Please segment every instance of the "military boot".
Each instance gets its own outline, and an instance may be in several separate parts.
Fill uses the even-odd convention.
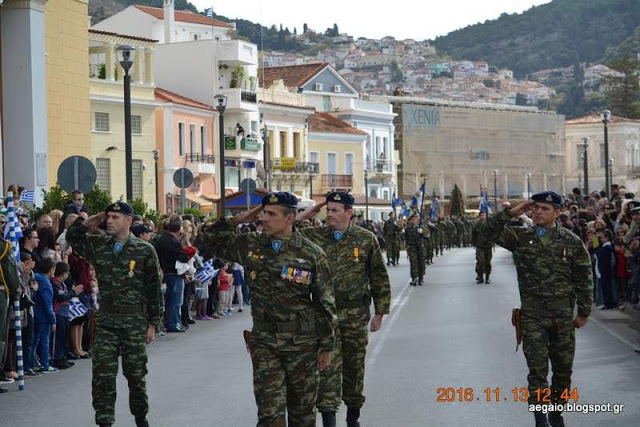
[[[563,427],[565,426],[562,414],[562,411],[550,411],[548,415],[548,420],[551,427]]]
[[[360,409],[358,408],[354,408],[348,407],[347,412],[346,423],[347,421],[347,427],[360,427],[359,419],[360,415]]]
[[[417,279],[414,277],[411,278],[410,286],[416,286],[417,284]]]
[[[480,276],[482,275],[478,275],[476,278],[476,283],[478,284],[482,284],[483,282],[483,278]]]
[[[149,427],[149,424],[146,418],[147,417],[135,417],[135,422],[137,427]]]
[[[322,416],[323,427],[336,427],[336,413],[334,412],[321,412]]]
[[[387,261],[386,265],[389,266],[391,265],[391,262],[388,258]]]
[[[485,278],[484,282],[487,284],[490,284],[491,283],[490,278],[490,274],[486,273],[488,274],[485,274]]]
[[[423,277],[420,277],[418,281],[418,285],[421,286],[423,286],[424,282],[423,279],[424,281]]]
[[[547,419],[547,415],[543,413],[540,411],[536,411],[534,412],[535,422],[535,427],[550,427]]]

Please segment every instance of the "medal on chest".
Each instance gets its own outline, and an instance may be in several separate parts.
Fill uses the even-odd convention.
[[[134,270],[136,265],[136,261],[135,260],[131,260],[129,264],[129,270],[128,275],[131,279],[134,275]]]
[[[353,251],[354,256],[354,260],[357,264],[360,261],[359,256],[359,248],[357,247],[355,247]]]

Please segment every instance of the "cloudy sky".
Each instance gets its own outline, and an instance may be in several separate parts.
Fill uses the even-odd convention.
[[[336,23],[341,33],[345,32],[356,37],[380,38],[389,35],[398,39],[411,38],[418,40],[430,39],[470,25],[499,17],[503,13],[520,13],[532,7],[550,2],[550,0],[397,0],[390,1],[370,0],[322,0],[318,1],[300,0],[191,0],[201,11],[212,6],[216,13],[231,18],[243,18],[269,26],[282,24],[292,30],[295,26],[300,33],[305,22],[311,30],[322,31]]]

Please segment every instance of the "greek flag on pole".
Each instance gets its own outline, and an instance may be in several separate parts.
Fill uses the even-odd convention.
[[[209,281],[214,277],[218,270],[214,269],[213,265],[213,261],[214,260],[210,259],[203,264],[203,268],[196,272],[195,277],[201,284],[205,284]]]
[[[488,215],[491,214],[492,210],[492,206],[487,194],[487,192],[483,191],[482,190],[480,195],[481,197],[479,206],[479,210],[480,212],[484,212]]]
[[[4,239],[9,242],[12,246],[13,253],[18,261],[20,258],[19,239],[22,238],[22,231],[14,210],[13,199],[13,192],[8,192],[7,197],[7,223],[4,230]]]
[[[396,193],[395,190],[392,196],[392,208],[394,209],[404,203],[405,202],[396,197]]]
[[[430,213],[430,217],[431,219],[435,219],[437,216],[437,211],[439,207],[440,203],[438,199],[439,198],[433,198],[431,205]]]
[[[21,201],[28,204],[34,204],[35,202],[35,194],[34,190],[25,190],[21,193],[20,197],[20,201]]]
[[[213,8],[207,8],[206,11],[206,16],[210,18],[213,18]]]

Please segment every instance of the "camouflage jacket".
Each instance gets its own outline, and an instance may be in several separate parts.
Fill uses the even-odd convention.
[[[152,245],[130,234],[119,255],[114,252],[115,238],[106,234],[88,233],[88,229],[83,225],[84,219],[78,218],[67,231],[66,238],[73,250],[94,266],[99,286],[99,302],[101,307],[96,314],[98,324],[109,327],[127,327],[133,324],[159,325],[163,315],[163,303],[161,291],[162,279],[157,255]]]
[[[568,317],[573,315],[573,309],[577,301],[578,315],[590,316],[593,294],[592,269],[590,256],[580,238],[565,228],[556,226],[551,232],[550,240],[546,243],[536,235],[535,228],[507,226],[512,217],[507,209],[487,219],[487,238],[513,253],[518,279],[523,312],[539,311],[552,312]]]
[[[471,236],[471,242],[475,247],[485,249],[493,247],[493,242],[489,240],[487,235],[485,231],[487,227],[486,221],[477,221],[473,226]]]
[[[297,232],[283,238],[281,248],[276,252],[272,247],[271,239],[267,234],[251,233],[235,233],[233,224],[224,220],[219,220],[206,232],[200,250],[205,260],[214,256],[240,263],[243,267],[251,285],[251,312],[254,323],[281,323],[298,321],[302,324],[313,322],[321,350],[332,350],[334,343],[334,333],[337,323],[333,284],[330,279],[329,268],[323,250]],[[285,346],[290,340],[296,341],[295,332],[283,332],[271,335]]]
[[[300,232],[306,237],[324,249],[329,264],[333,275],[337,305],[341,306],[346,301],[353,301],[370,296],[373,300],[376,314],[389,314],[391,296],[390,283],[381,250],[376,237],[371,233],[361,227],[350,225],[339,241],[334,238],[334,230],[328,226],[304,229]]]
[[[15,256],[11,244],[0,236],[0,280],[2,283],[0,286],[8,296],[14,297],[17,296],[20,285],[20,281]]]
[[[424,240],[426,236],[424,228],[423,226],[423,234],[421,235],[418,233],[419,225],[409,225],[406,229],[406,243],[410,250],[414,250],[420,248],[420,249],[424,248]]]
[[[390,220],[385,221],[383,228],[383,235],[386,240],[395,239],[399,239],[401,231],[401,227],[399,225],[397,220],[393,220],[389,219]]]

